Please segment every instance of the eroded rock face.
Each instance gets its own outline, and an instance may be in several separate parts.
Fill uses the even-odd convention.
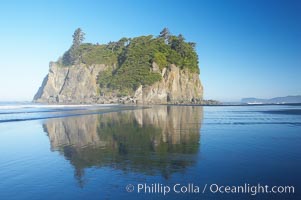
[[[203,89],[199,77],[198,73],[190,73],[186,70],[181,70],[174,65],[170,65],[169,67],[162,70],[162,80],[150,86],[143,87],[141,86],[138,88],[135,94],[135,98],[138,103],[151,103],[155,104],[166,103],[196,103],[202,99]]]
[[[54,63],[50,63],[49,73],[45,78],[42,84],[37,93],[34,97],[34,101],[38,102],[47,103],[95,103],[99,97],[98,90],[97,79],[97,75],[102,71],[106,69],[106,65],[101,65],[83,66],[83,65],[67,67],[62,67]]]
[[[50,67],[49,71],[37,93],[34,97],[34,102],[51,103],[127,103],[150,104],[163,104],[170,103],[174,104],[185,103],[197,103],[202,100],[203,90],[198,73],[191,73],[186,70],[182,70],[174,65],[171,65],[161,71],[158,66],[154,62],[152,70],[157,73],[161,73],[162,77],[161,81],[157,82],[150,86],[140,87],[136,90],[133,96],[119,97],[117,94],[109,96],[99,95],[99,87],[97,83],[97,75],[109,67],[105,65],[96,65],[88,66],[82,65],[67,67],[63,67],[59,66],[55,63],[50,63]]]

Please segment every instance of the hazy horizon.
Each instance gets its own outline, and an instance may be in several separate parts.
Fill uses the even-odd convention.
[[[116,41],[123,37],[133,37],[141,35],[157,35],[164,27],[168,27],[174,35],[183,34],[187,41],[196,42],[199,58],[200,76],[204,89],[204,98],[222,101],[239,101],[243,98],[253,97],[260,98],[269,98],[301,94],[301,66],[301,2],[292,0],[288,1],[281,0],[277,1],[266,0],[244,1],[233,0],[225,1],[153,1],[147,2],[133,1],[129,2],[117,1],[79,1],[75,2],[54,0],[37,2],[33,1],[8,1],[0,3],[0,19],[1,33],[3,41],[0,50],[1,63],[0,68],[0,101],[31,101],[48,72],[48,62],[57,60],[71,45],[73,31],[80,26],[86,34],[85,42],[96,43],[106,43],[110,41]]]

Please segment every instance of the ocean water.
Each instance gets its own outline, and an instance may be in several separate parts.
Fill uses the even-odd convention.
[[[300,199],[301,161],[301,105],[248,106],[150,106],[144,107],[109,105],[100,106],[96,105],[88,106],[49,106],[33,104],[0,104],[0,200],[21,199],[127,199]],[[294,187],[294,191],[284,191],[286,186]],[[267,193],[260,186],[268,187]],[[270,191],[276,185],[276,193]]]

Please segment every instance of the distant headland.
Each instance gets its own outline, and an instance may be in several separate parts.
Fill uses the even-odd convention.
[[[250,104],[292,104],[301,103],[301,95],[297,95],[295,96],[277,97],[276,97],[269,99],[250,98],[244,98],[240,101],[243,103]]]

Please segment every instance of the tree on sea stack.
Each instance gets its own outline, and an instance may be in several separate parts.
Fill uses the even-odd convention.
[[[77,28],[74,33],[72,37],[73,37],[73,41],[72,45],[68,51],[63,55],[63,60],[62,58],[63,64],[63,65],[67,66],[70,65],[79,64],[80,62],[80,55],[78,50],[83,41],[84,41],[85,37],[84,38],[85,33],[83,32],[81,28]]]
[[[160,33],[159,38],[163,38],[165,42],[165,44],[167,44],[170,36],[170,32],[168,28],[165,27]]]
[[[71,45],[75,48],[78,48],[85,38],[84,36],[85,34],[82,30],[81,28],[77,28],[74,33],[73,36],[73,45]]]

